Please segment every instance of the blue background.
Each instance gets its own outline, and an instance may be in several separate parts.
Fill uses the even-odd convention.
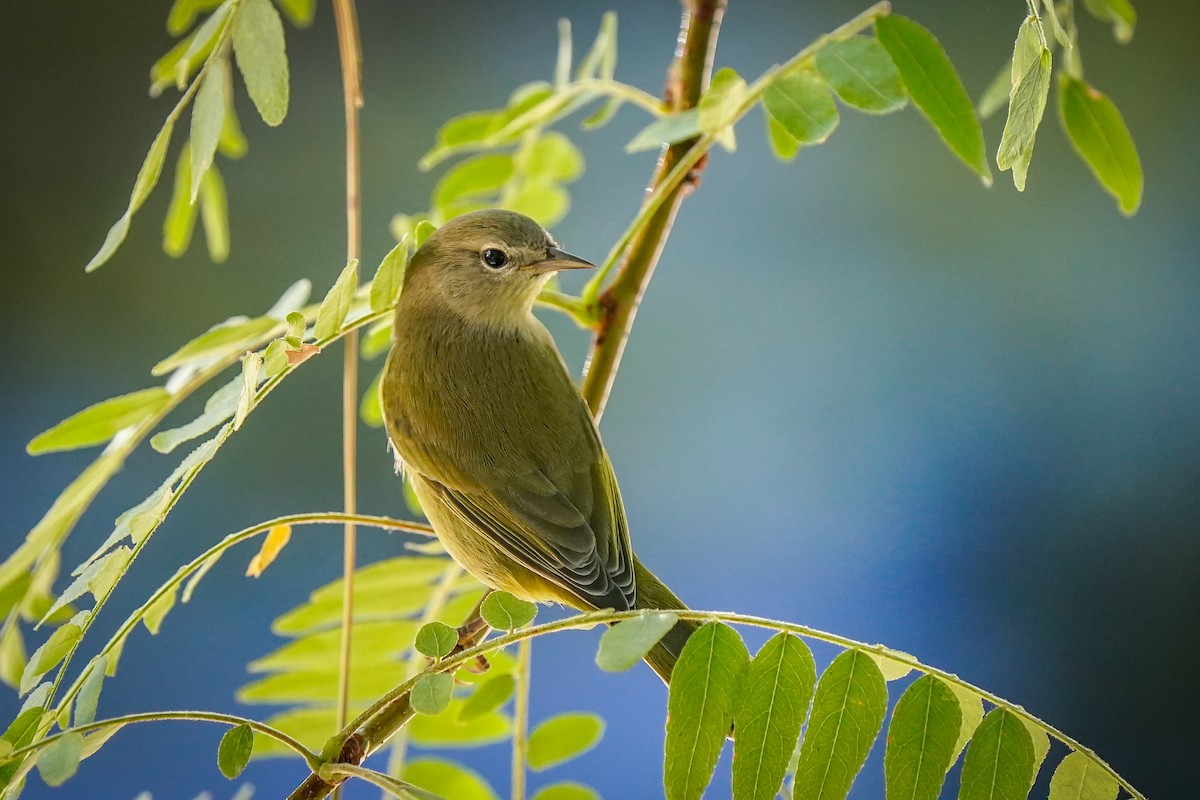
[[[1119,104],[1140,146],[1148,187],[1140,215],[1126,221],[1071,152],[1049,110],[1023,197],[1003,173],[989,191],[952,158],[914,109],[878,120],[846,112],[831,141],[784,166],[769,154],[757,113],[740,125],[737,154],[715,153],[699,191],[686,202],[641,311],[603,425],[641,556],[693,606],[766,615],[891,645],[1017,702],[1092,747],[1152,798],[1182,797],[1194,779],[1200,615],[1200,265],[1195,4],[1148,2],[1132,45],[1119,48],[1101,25],[1081,19],[1087,76]],[[218,319],[265,309],[291,280],[307,275],[323,291],[343,264],[341,87],[329,6],[321,2],[313,29],[288,32],[293,107],[281,129],[266,129],[238,91],[251,154],[224,169],[231,200],[233,255],[225,266],[208,264],[200,241],[177,263],[158,249],[167,188],[150,198],[117,258],[91,277],[81,270],[125,205],[133,176],[171,101],[146,99],[146,68],[172,43],[162,28],[165,7],[57,2],[0,6],[0,245],[3,261],[0,369],[0,538],[10,551],[93,452],[28,458],[23,444],[50,424],[96,400],[151,384],[147,367]],[[621,12],[619,79],[658,92],[679,22],[676,3],[364,3],[364,262],[373,266],[390,246],[390,215],[424,208],[435,177],[413,166],[447,116],[501,104],[514,85],[551,74],[557,16],[571,16],[582,49],[608,6]],[[226,533],[277,514],[339,506],[338,355],[307,364],[228,445],[147,550],[97,626],[103,635],[172,570]],[[334,527],[302,531],[263,579],[245,580],[236,554],[213,572],[191,604],[172,611],[160,637],[134,633],[116,679],[105,683],[100,715],[161,708],[233,709],[246,662],[276,646],[268,622],[339,572],[340,543]],[[585,758],[533,778],[533,786],[568,777],[594,783],[608,798],[659,797],[664,689],[647,669],[609,676],[592,667],[596,632],[556,636],[537,647],[533,719],[576,708],[597,708],[609,719],[605,742]],[[127,729],[55,794],[32,777],[26,797],[189,798],[206,789],[233,794],[215,769],[216,728],[175,723]],[[573,188],[574,213],[553,232],[569,250],[598,260],[631,218],[655,156],[620,149],[645,120],[628,108],[604,131],[578,135],[589,171]],[[732,2],[716,59],[751,78],[860,10],[858,3]],[[1006,59],[1025,5],[920,1],[898,8],[933,29],[976,96]],[[65,564],[78,563],[108,534],[113,516],[154,488],[176,460],[140,451],[88,511],[66,549]],[[366,512],[405,513],[380,432],[363,429],[361,506]],[[296,762],[268,761],[247,770],[261,797],[283,796],[301,773]],[[497,746],[468,754],[469,762],[507,792],[508,750]],[[545,315],[572,365],[581,366],[588,337],[554,314]],[[851,796],[882,796],[879,747]],[[397,538],[364,532],[364,559],[397,554]],[[5,692],[0,709],[10,719],[18,700]],[[992,154],[1003,122],[986,124]]]

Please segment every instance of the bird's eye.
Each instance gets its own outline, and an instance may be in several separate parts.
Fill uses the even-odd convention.
[[[503,267],[508,261],[508,257],[502,250],[495,248],[488,248],[482,251],[482,259],[490,268],[497,269]]]

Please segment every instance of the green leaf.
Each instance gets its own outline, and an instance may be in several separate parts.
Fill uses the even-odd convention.
[[[595,659],[597,666],[606,671],[620,671],[627,670],[640,661],[658,641],[672,629],[678,620],[678,616],[671,612],[647,612],[635,618],[619,623],[605,631],[601,638]]]
[[[75,774],[82,756],[84,737],[76,732],[70,731],[64,733],[54,742],[38,755],[37,766],[42,779],[48,786],[59,787]]]
[[[414,743],[427,747],[473,747],[506,740],[511,736],[511,722],[508,717],[496,712],[485,714],[464,723],[460,722],[458,716],[462,707],[460,698],[450,703],[445,713],[434,716],[418,715],[408,724],[409,734]]]
[[[489,153],[468,158],[453,167],[440,179],[433,193],[434,207],[443,212],[454,202],[499,191],[513,175],[513,155],[506,153]]]
[[[826,140],[839,123],[839,115],[828,85],[820,75],[810,70],[800,70],[783,75],[774,80],[763,95],[764,108],[787,132],[802,145],[818,144]]]
[[[932,33],[910,19],[894,14],[877,19],[875,25],[877,38],[892,57],[912,99],[952,151],[989,186],[992,179],[985,152],[983,133],[968,96],[952,64]]]
[[[239,430],[244,421],[252,409],[259,380],[259,374],[263,361],[262,357],[256,352],[251,351],[243,357],[242,370],[242,389],[232,422],[234,432]]]
[[[247,668],[251,673],[317,671],[336,666],[340,652],[341,630],[335,629],[310,635],[288,642],[269,654],[250,663]],[[418,626],[415,620],[398,620],[382,622],[356,622],[353,631],[351,661],[358,666],[370,667],[394,664],[407,648],[404,643],[412,640]]]
[[[384,375],[385,369],[381,369],[364,392],[359,409],[359,415],[363,422],[372,428],[382,428],[385,422],[383,417],[381,387],[381,382]]]
[[[1132,39],[1136,22],[1136,13],[1129,0],[1084,0],[1084,5],[1088,12],[1101,22],[1112,24],[1114,37],[1119,43],[1126,44]]]
[[[605,723],[600,716],[590,713],[577,712],[557,715],[540,723],[533,731],[528,740],[527,755],[529,766],[536,771],[542,771],[572,759],[594,748],[604,735]]]
[[[100,694],[108,663],[108,655],[101,655],[90,664],[76,699],[74,715],[74,725],[78,727],[92,723],[95,719]]]
[[[190,143],[190,170],[191,176],[190,199],[194,202],[199,192],[202,177],[213,162],[224,121],[224,117],[229,100],[226,95],[229,88],[227,57],[217,57],[210,63],[197,93],[192,112]]]
[[[225,77],[226,83],[225,97],[227,102],[217,148],[218,152],[230,159],[241,159],[248,151],[248,143],[241,128],[234,101],[232,73],[226,61]]]
[[[364,360],[372,360],[388,351],[392,345],[393,319],[383,319],[373,324],[363,337],[360,343],[360,349]]]
[[[233,42],[235,57],[250,96],[264,122],[272,126],[279,125],[286,116],[289,102],[289,75],[283,28],[279,15],[269,0],[244,0],[234,21]]]
[[[452,652],[458,644],[459,640],[457,631],[444,623],[435,621],[422,626],[416,635],[415,646],[420,653],[434,659],[444,658]]]
[[[286,315],[285,321],[287,325],[287,330],[284,338],[287,345],[295,349],[299,349],[304,341],[307,324],[306,319],[304,315],[298,311],[292,311]]]
[[[952,765],[967,745],[983,718],[984,714],[982,699],[976,692],[950,683],[950,688],[954,692],[959,704],[961,722],[960,729],[951,760]]]
[[[568,137],[558,131],[549,131],[539,137],[529,149],[521,155],[521,160],[527,180],[540,181],[554,181],[568,183],[576,180],[584,173],[584,160],[579,150]]]
[[[471,695],[465,700],[459,715],[459,722],[467,722],[475,718],[491,712],[503,706],[513,694],[515,683],[511,674],[501,674],[491,678],[479,685]]]
[[[902,79],[891,57],[875,38],[856,36],[846,40],[827,44],[819,50],[816,56],[817,69],[842,101],[855,108],[869,113],[886,114],[903,108],[907,102],[907,93]]]
[[[668,800],[686,800],[700,797],[711,780],[717,759],[733,722],[734,706],[750,658],[740,636],[730,627],[716,622],[705,624],[689,638],[674,669],[669,687],[667,728],[664,750],[664,784]]]
[[[135,180],[129,204],[125,212],[110,229],[101,247],[85,267],[85,272],[92,272],[108,261],[127,236],[131,223],[132,217],[144,202],[158,181],[173,130],[175,119],[173,111],[154,139]]]
[[[191,28],[200,13],[208,12],[220,5],[223,0],[175,0],[169,12],[166,25],[168,33],[176,37],[181,35]]]
[[[1005,64],[985,90],[977,102],[977,112],[980,118],[985,119],[990,117],[997,111],[1008,103],[1012,88],[1012,64],[1011,60]]]
[[[483,619],[492,628],[497,630],[512,631],[525,626],[532,622],[537,612],[536,606],[532,603],[517,598],[507,592],[497,590],[490,593],[481,605],[480,612]]]
[[[174,353],[156,364],[150,372],[159,377],[187,363],[203,359],[218,359],[248,349],[280,325],[278,320],[268,316],[252,319],[236,318],[220,324],[198,337],[190,341]]]
[[[508,209],[529,216],[543,226],[549,228],[554,226],[566,216],[570,206],[569,194],[560,184],[528,180],[523,182],[520,188],[503,206]]]
[[[230,2],[222,2],[214,12],[195,32],[184,39],[156,62],[151,69],[151,84],[150,93],[152,97],[158,97],[167,87],[174,86],[181,91],[185,88],[187,80],[195,73],[210,55],[223,31],[234,5]]]
[[[325,664],[309,669],[277,673],[249,683],[239,689],[235,695],[239,702],[250,704],[292,704],[333,705],[337,700],[337,661],[333,660]],[[355,670],[352,674],[349,690],[351,701],[372,701],[405,679],[403,664],[392,661],[375,663],[370,670]]]
[[[159,411],[170,402],[170,396],[163,387],[153,387],[112,398],[93,405],[69,417],[31,440],[26,449],[31,455],[89,447],[106,442],[122,429],[136,425]]]
[[[81,759],[87,759],[96,752],[110,739],[125,726],[122,722],[114,724],[107,725],[88,733],[84,738],[84,742],[81,755]]]
[[[817,686],[806,734],[802,743],[792,796],[815,800],[844,800],[882,726],[887,706],[886,683],[874,659],[865,651],[850,649],[835,658],[823,674]]]
[[[413,229],[414,249],[419,249],[430,235],[438,229],[433,223],[426,219],[420,219],[415,225]]]
[[[170,453],[181,444],[191,441],[208,432],[234,415],[242,392],[243,380],[240,375],[215,391],[205,403],[204,412],[198,417],[184,425],[156,433],[150,440],[151,446],[158,452],[164,454]],[[272,375],[268,357],[264,362],[264,372],[268,378]],[[286,358],[280,353],[277,357],[283,359],[286,366]],[[284,346],[279,341],[280,349]]]
[[[217,753],[217,764],[221,772],[227,779],[232,780],[236,778],[242,773],[249,761],[254,747],[254,734],[249,725],[243,723],[230,728],[221,738]]]
[[[229,252],[228,206],[225,185],[218,169],[214,164],[205,171],[199,186],[199,202],[201,219],[205,227],[206,243],[210,259],[215,263],[222,263],[227,259]]]
[[[967,748],[961,775],[960,800],[1025,800],[1030,790],[1034,777],[1034,749],[1030,735],[1021,719],[1005,708],[995,708],[985,716]]]
[[[352,259],[343,269],[320,305],[313,329],[313,335],[317,341],[322,341],[334,335],[340,328],[348,313],[357,288],[358,270],[358,259]]]
[[[713,75],[710,86],[701,97],[698,104],[698,120],[701,131],[715,136],[722,145],[731,151],[735,149],[732,127],[737,121],[739,112],[748,92],[747,84],[733,69],[726,67],[719,70]]]
[[[788,132],[786,128],[767,112],[764,106],[763,111],[768,138],[773,150],[778,158],[784,162],[789,162],[794,159],[800,148],[800,142]]]
[[[198,212],[198,206],[192,202],[190,195],[191,175],[191,144],[186,142],[177,161],[173,191],[163,226],[163,250],[171,257],[178,258],[186,252],[190,244]]]
[[[1024,192],[1028,167],[1031,160],[1037,131],[1040,125],[1048,96],[1051,72],[1051,51],[1040,44],[1033,17],[1029,17],[1022,25],[1016,41],[1012,65],[1012,88],[1010,96],[1009,111],[996,159],[998,168],[1003,171],[1011,168],[1015,187]]]
[[[452,675],[445,673],[421,675],[414,685],[411,691],[411,703],[414,710],[421,714],[432,715],[439,714],[447,708],[452,697],[454,680]]]
[[[581,126],[584,130],[595,130],[605,125],[611,121],[623,104],[623,100],[618,97],[610,97],[592,114],[584,120]]]
[[[909,654],[880,646],[867,651],[875,661],[886,682],[890,682],[901,679],[911,673],[913,667],[898,657],[914,658]]]
[[[395,304],[401,289],[408,258],[408,247],[406,239],[402,239],[382,260],[371,283],[370,292],[370,307],[372,311],[381,311]],[[390,321],[386,325],[388,332],[388,340],[390,343]]]
[[[884,763],[886,794],[889,799],[918,800],[937,800],[947,771],[952,765],[961,724],[961,714],[957,697],[942,680],[926,674],[909,686],[896,705],[888,731]]]
[[[501,117],[501,112],[495,110],[469,113],[452,118],[439,129],[435,146],[420,159],[418,166],[423,172],[431,169],[448,156],[461,149],[480,144],[487,139],[491,132],[496,129]]]
[[[143,624],[152,635],[157,635],[166,616],[175,604],[177,591],[173,588],[160,596],[147,610],[142,620]]]
[[[1097,762],[1083,753],[1073,750],[1063,760],[1056,769],[1051,780],[1049,790],[1049,800],[1116,800],[1118,794],[1119,786],[1114,777]]]
[[[265,377],[269,379],[282,373],[288,366],[287,355],[288,343],[281,338],[270,342],[264,352],[263,357],[263,369]],[[225,417],[214,422],[214,426],[229,417]],[[158,449],[154,444],[154,437],[150,443]],[[196,419],[196,424],[200,425],[200,420]],[[176,430],[182,432],[182,428]]]
[[[498,796],[482,776],[460,764],[448,760],[433,758],[421,758],[410,762],[404,768],[403,779],[412,784],[454,800],[498,800]]]
[[[699,109],[693,108],[660,117],[639,132],[625,147],[626,153],[634,153],[658,148],[662,145],[690,139],[700,134]]]
[[[1060,121],[1077,153],[1091,169],[1103,187],[1117,199],[1119,209],[1126,216],[1134,215],[1140,205],[1143,188],[1143,172],[1135,145],[1120,113],[1110,99],[1085,82],[1060,72],[1058,94]]]
[[[276,3],[292,23],[299,28],[308,27],[312,23],[315,13],[316,0],[275,0]]]
[[[27,659],[27,655],[19,625],[9,625],[0,636],[0,679],[4,684],[14,688],[18,687]]]
[[[82,626],[88,615],[88,612],[81,612],[70,621],[57,628],[50,636],[31,656],[21,679],[20,694],[25,695],[36,686],[39,678],[59,664],[68,653],[75,647],[82,635]]]
[[[544,787],[535,793],[532,800],[601,800],[600,794],[594,789],[588,786],[573,782],[561,782]]]
[[[770,800],[777,795],[800,736],[801,727],[807,715],[816,679],[814,660],[808,647],[798,637],[781,632],[768,641],[750,663],[735,706],[735,736],[732,774],[733,796],[739,800]]]

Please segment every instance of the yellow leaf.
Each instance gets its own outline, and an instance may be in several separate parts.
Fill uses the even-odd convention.
[[[290,524],[281,524],[273,527],[269,530],[258,553],[251,559],[246,572],[247,577],[259,577],[274,560],[290,540],[291,532]]]

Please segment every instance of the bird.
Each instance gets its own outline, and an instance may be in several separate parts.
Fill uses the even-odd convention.
[[[410,479],[422,509],[449,555],[485,585],[537,603],[556,603],[580,610],[687,609],[683,602],[638,559],[632,548],[626,514],[611,461],[594,419],[548,330],[531,312],[536,298],[550,277],[561,270],[587,268],[594,265],[561,249],[544,227],[525,215],[498,208],[466,213],[445,222],[420,245],[407,265],[394,317],[393,342],[380,384],[383,416],[399,468]],[[699,625],[682,619],[644,656],[647,663],[667,684],[685,643]]]

